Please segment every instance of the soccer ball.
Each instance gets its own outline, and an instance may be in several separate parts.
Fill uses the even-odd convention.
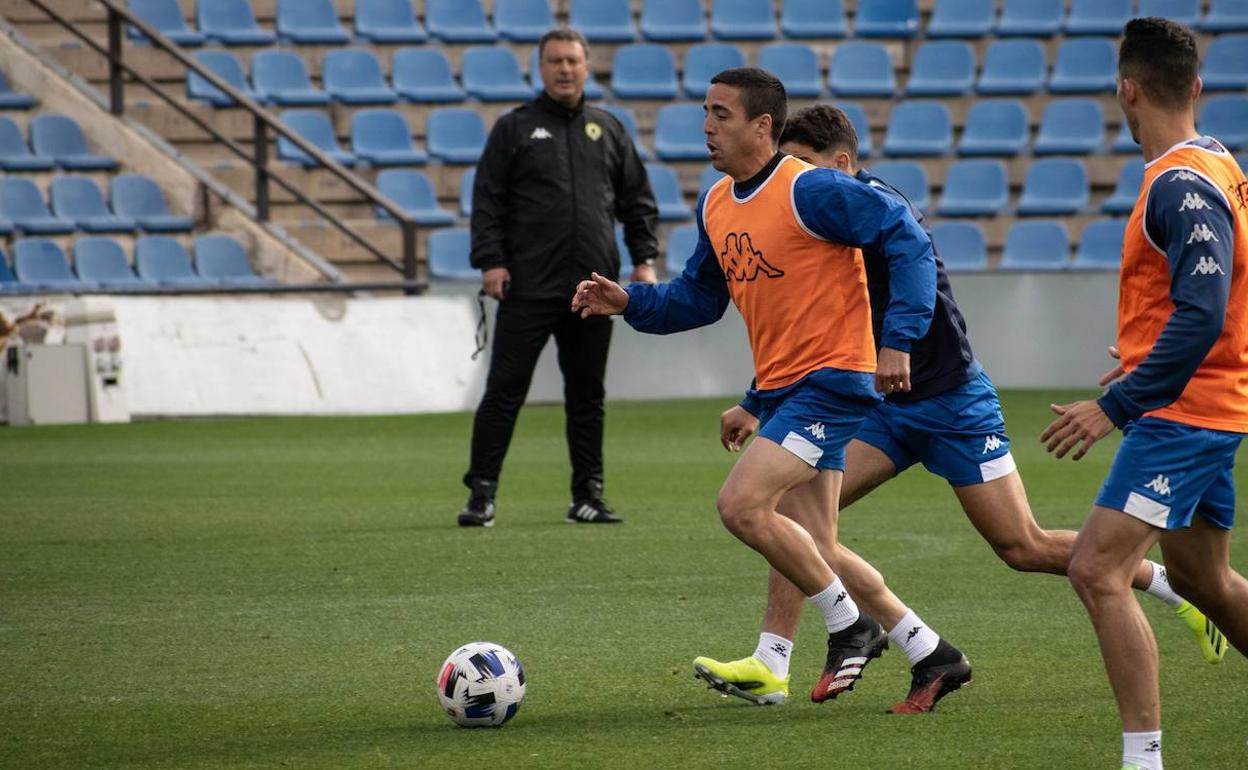
[[[496,727],[502,725],[514,716],[525,696],[525,676],[517,657],[504,647],[495,643],[480,641],[469,643],[454,651],[443,664],[437,679],[437,692],[440,704],[451,720],[464,727]]]

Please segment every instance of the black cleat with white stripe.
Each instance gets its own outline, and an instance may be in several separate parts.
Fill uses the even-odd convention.
[[[812,690],[810,696],[813,702],[818,703],[836,698],[839,694],[852,690],[856,682],[862,677],[864,669],[870,661],[878,657],[888,648],[889,642],[887,634],[881,625],[866,613],[860,613],[860,618],[854,624],[843,630],[829,635],[827,656],[824,670],[821,677]]]
[[[609,524],[620,523],[624,520],[617,516],[600,497],[596,497],[573,502],[569,508],[566,518],[567,523],[588,524]]]

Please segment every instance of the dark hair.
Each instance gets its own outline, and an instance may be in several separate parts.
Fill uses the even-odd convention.
[[[856,131],[847,114],[841,109],[828,105],[819,104],[800,109],[789,118],[780,137],[780,145],[789,142],[797,142],[808,146],[820,154],[829,148],[841,149],[847,152],[853,162],[857,163],[858,141]]]
[[[1198,75],[1199,59],[1196,40],[1192,32],[1184,26],[1163,18],[1147,17],[1133,19],[1126,24],[1119,50],[1118,67],[1121,76],[1138,82],[1148,99],[1159,106],[1174,109],[1184,108],[1190,104],[1192,87]]]
[[[711,84],[719,83],[740,89],[742,102],[748,119],[752,120],[764,114],[769,114],[772,119],[771,135],[773,142],[778,142],[786,121],[787,109],[787,95],[783,85],[779,79],[765,70],[759,68],[744,67],[728,69],[720,72],[710,79]]]
[[[543,56],[546,44],[550,41],[573,42],[579,43],[587,60],[590,55],[590,48],[585,36],[577,29],[565,26],[549,29],[540,39],[538,48],[539,54],[539,59]]]

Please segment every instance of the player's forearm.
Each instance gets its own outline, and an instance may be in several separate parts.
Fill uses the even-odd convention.
[[[635,283],[626,288],[630,299],[624,313],[624,320],[637,331],[653,334],[668,334],[681,332],[711,324],[718,320],[726,309],[726,304],[709,291],[690,281],[685,280],[683,276],[663,284]]]

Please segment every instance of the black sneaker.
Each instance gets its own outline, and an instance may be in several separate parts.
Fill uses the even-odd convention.
[[[931,712],[942,697],[957,690],[972,680],[972,667],[966,657],[956,648],[941,639],[933,652],[912,667],[912,685],[906,700],[890,708],[887,712],[895,714],[914,714]]]
[[[823,674],[812,690],[810,696],[812,701],[817,703],[836,698],[839,694],[851,690],[869,662],[878,657],[888,648],[889,641],[887,634],[879,623],[865,613],[860,613],[859,619],[851,626],[829,636],[827,657]]]
[[[493,526],[495,519],[495,510],[494,495],[497,488],[497,482],[482,480],[471,481],[471,493],[465,506],[458,515],[458,524],[462,527],[488,527]]]
[[[590,524],[609,524],[620,523],[624,520],[617,516],[602,498],[598,497],[573,502],[569,508],[566,517],[567,523]]]

